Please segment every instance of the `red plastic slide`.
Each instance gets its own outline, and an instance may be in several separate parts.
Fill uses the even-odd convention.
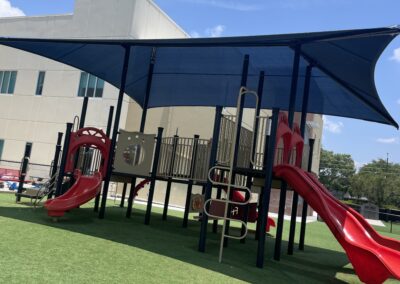
[[[319,186],[321,192],[325,194],[327,198],[331,198],[333,202],[336,202],[340,206],[341,206],[355,217],[374,240],[380,244],[391,248],[395,250],[400,251],[400,241],[387,237],[378,234],[374,228],[370,225],[362,215],[346,204],[342,203],[332,196],[330,192],[319,181],[312,173],[305,173],[312,179],[315,185]]]
[[[357,213],[333,198],[316,179],[301,169],[290,165],[281,165],[273,167],[275,175],[283,179],[310,204],[313,209],[317,211],[344,249],[360,280],[366,283],[381,283],[390,277],[395,278],[400,280],[400,253],[397,249],[399,246],[398,241],[382,237]]]
[[[76,169],[75,174],[75,178],[76,180],[73,186],[64,194],[54,199],[50,199],[46,201],[44,205],[48,212],[48,216],[55,217],[60,217],[64,215],[66,211],[76,208],[85,203],[89,201],[93,198],[100,192],[102,180],[102,174],[98,172],[91,176],[82,176],[80,171]]]

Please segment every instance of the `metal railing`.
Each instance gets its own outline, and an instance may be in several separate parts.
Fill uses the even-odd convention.
[[[27,169],[29,179],[48,179],[50,175],[49,174],[51,167],[50,165],[37,163],[31,163],[31,161],[28,165],[28,171]],[[20,170],[22,164],[21,161],[1,160],[0,161],[0,168],[7,168],[11,169]]]
[[[210,158],[211,142],[210,140],[196,138],[180,137],[167,137],[162,139],[161,145],[160,156],[157,175],[170,178],[189,179],[196,181],[206,181],[208,169],[208,162]]]
[[[100,170],[100,168],[102,161],[102,155],[100,151],[100,150],[88,147],[82,147],[79,149],[78,156],[77,169],[81,170],[82,174],[85,175],[92,175],[96,172]]]

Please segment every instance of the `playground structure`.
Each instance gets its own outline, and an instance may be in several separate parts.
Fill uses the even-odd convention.
[[[360,215],[333,199],[322,185],[310,173],[313,142],[304,143],[305,126],[307,113],[325,113],[369,120],[398,126],[380,102],[373,84],[366,84],[379,54],[400,30],[395,28],[294,35],[247,39],[233,39],[209,41],[203,39],[197,40],[146,41],[144,45],[138,41],[120,43],[115,41],[107,42],[5,39],[0,43],[49,57],[102,76],[121,88],[111,136],[112,109],[110,113],[107,133],[101,143],[92,143],[81,116],[81,142],[74,144],[75,132],[71,132],[72,124],[67,124],[55,198],[47,203],[58,202],[57,208],[49,208],[49,215],[59,216],[96,196],[95,211],[99,210],[99,217],[104,219],[109,184],[112,179],[131,183],[126,216],[130,218],[134,197],[139,189],[136,185],[136,178],[146,179],[140,186],[150,183],[144,224],[149,224],[156,180],[167,181],[167,187],[163,218],[166,219],[171,183],[187,183],[186,204],[182,226],[187,227],[193,185],[203,186],[203,209],[200,226],[199,251],[205,251],[209,216],[223,221],[220,246],[220,262],[224,247],[228,246],[228,238],[246,240],[252,184],[256,178],[263,182],[257,210],[257,267],[264,266],[265,229],[267,222],[270,193],[273,181],[280,185],[281,192],[275,244],[274,259],[279,261],[281,253],[283,214],[287,190],[294,190],[288,247],[288,255],[293,254],[298,194],[304,198],[299,247],[304,250],[305,216],[308,203],[317,210],[346,252],[361,280],[368,283],[380,283],[390,277],[400,279],[399,263],[400,257],[398,241],[379,236]],[[197,134],[193,138],[179,137],[162,137],[163,129],[159,128],[157,134],[146,138],[144,132],[148,107],[183,105],[205,105],[198,100],[197,92],[204,93],[209,105],[216,107],[212,139],[201,139]],[[171,66],[165,58],[180,58],[179,69],[187,59],[191,68],[193,53],[183,54],[186,48],[201,49],[206,46],[203,56],[195,57],[199,66],[206,66],[198,62],[215,52],[219,56],[228,56],[216,64],[229,61],[229,55],[236,59],[243,58],[241,75],[234,73],[224,86],[225,92],[219,98],[212,92],[207,93],[202,86],[216,86],[212,91],[221,90],[220,85],[205,75],[207,70],[201,70],[203,75],[194,76],[193,70],[171,73],[167,80],[160,79]],[[122,47],[121,78],[118,82],[83,62],[76,60],[82,52],[99,50],[99,55],[110,54],[114,46]],[[127,133],[133,144],[118,139],[122,97],[126,91],[144,107],[139,133]],[[143,64],[130,61],[131,52],[138,46],[149,54],[147,82],[138,86],[126,82],[131,64]],[[80,147],[80,153],[101,152],[101,158],[96,158],[91,164],[92,177],[83,182],[84,176],[77,172],[75,185],[65,194],[62,189],[64,175],[72,175],[79,162],[86,160],[76,156]],[[279,62],[274,67],[284,69],[281,59],[287,52],[291,60],[289,80],[264,85],[264,78],[271,79],[262,69],[269,65],[260,59],[264,55],[271,61],[278,53]],[[242,130],[243,111],[244,107],[256,109],[252,131]],[[198,90],[189,83],[183,84],[179,75],[189,74],[205,85],[197,84]],[[223,118],[222,107],[237,106],[235,119]],[[230,221],[242,223],[241,235],[230,235]],[[238,104],[233,104],[232,88],[237,90],[238,84],[231,83],[241,77]],[[167,103],[159,86],[167,86],[175,92]],[[272,116],[263,120],[259,117],[261,108],[272,108]],[[298,82],[303,76],[301,104],[295,103],[298,92]],[[156,49],[160,55],[161,71],[154,73]],[[223,204],[223,213],[213,214],[213,203]],[[370,44],[371,49],[363,50],[362,63],[358,64],[360,47]],[[250,73],[250,55],[255,57],[256,64],[251,67],[260,73]],[[294,111],[301,112],[300,126],[294,123]],[[256,102],[244,99],[244,93],[253,93]],[[238,211],[235,206],[242,206],[241,218],[232,218]],[[104,184],[100,205],[99,186],[103,178]],[[178,81],[173,88],[167,84],[173,77]],[[265,47],[270,47],[271,54],[259,54]],[[135,97],[140,86],[144,97]],[[81,113],[86,113],[87,101],[85,97],[83,108]],[[352,74],[360,74],[365,80],[356,79]],[[255,78],[258,78],[257,91],[252,90],[248,85],[255,89]],[[216,198],[212,198],[213,189],[218,189]],[[332,92],[337,100],[328,100]],[[226,198],[220,198],[225,188]],[[188,91],[193,89],[192,96],[187,96]],[[230,76],[221,71],[218,75]],[[311,148],[304,152],[307,143]],[[152,80],[155,90],[152,94]],[[72,200],[71,206],[65,206]],[[219,68],[215,63],[212,68]],[[287,110],[287,115],[280,111]],[[101,66],[102,72],[107,68]]]

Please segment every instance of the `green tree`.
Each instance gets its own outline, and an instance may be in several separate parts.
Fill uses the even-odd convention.
[[[329,151],[322,149],[321,152],[320,167],[319,174],[320,180],[328,189],[338,191],[345,193],[350,190],[351,186],[351,179],[354,175],[356,171],[354,162],[351,156],[347,154],[340,154]]]
[[[351,192],[354,196],[361,197],[367,197],[369,201],[376,204],[381,207],[381,206],[388,205],[400,207],[400,164],[389,163],[383,159],[379,159],[367,164],[360,169],[356,176],[354,176],[351,182]]]

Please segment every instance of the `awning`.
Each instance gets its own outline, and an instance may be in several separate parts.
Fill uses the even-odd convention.
[[[288,110],[294,51],[294,46],[301,45],[301,57],[298,89],[295,110],[301,112],[301,106],[305,71],[308,64],[314,64],[312,75],[308,111],[315,113],[360,119],[398,126],[383,105],[377,93],[374,81],[374,71],[377,60],[385,48],[400,32],[400,27],[384,28],[263,36],[211,38],[148,40],[91,40],[0,38],[1,44],[33,53],[70,65],[99,77],[118,88],[121,88],[121,77],[125,48],[132,49],[127,77],[126,93],[143,107],[151,55],[155,51],[155,64],[148,108],[172,106],[216,106],[235,107],[240,83],[244,54],[250,55],[250,63],[247,87],[256,89],[260,70],[265,72],[265,83],[262,108],[267,109],[277,107],[283,110]],[[251,101],[246,105],[251,108]]]

